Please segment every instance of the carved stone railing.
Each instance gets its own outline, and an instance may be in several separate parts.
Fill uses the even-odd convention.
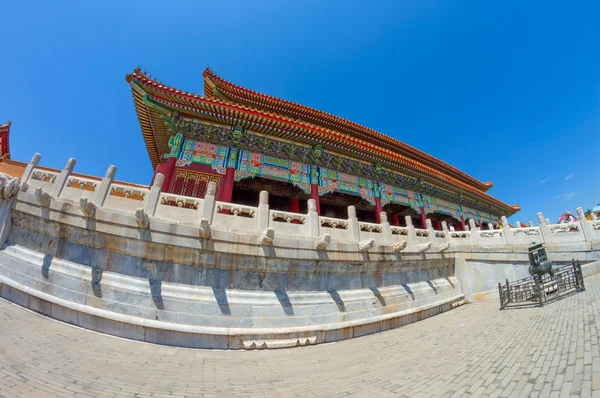
[[[540,230],[538,227],[528,227],[526,228],[515,228],[511,229],[514,235],[518,237],[536,237],[541,235]]]
[[[160,200],[160,204],[164,206],[169,206],[187,209],[197,210],[200,203],[198,199],[193,198],[179,195],[171,194],[161,194]]]
[[[382,232],[382,228],[380,224],[377,224],[365,222],[359,222],[359,226],[361,231],[367,232],[380,233]]]
[[[419,237],[428,237],[430,236],[430,232],[427,230],[419,229],[415,229],[416,236]]]
[[[280,234],[292,239],[311,240],[310,246],[318,250],[327,250],[333,240],[356,246],[356,250],[366,253],[375,248],[393,253],[424,251],[445,252],[453,245],[528,245],[533,242],[544,243],[600,240],[600,220],[586,221],[582,209],[578,209],[578,221],[565,224],[549,224],[542,214],[538,214],[539,227],[511,228],[506,218],[502,218],[503,229],[480,229],[473,220],[468,220],[470,231],[449,231],[447,223],[442,222],[442,231],[434,230],[430,219],[426,220],[426,229],[414,228],[411,217],[405,217],[407,227],[391,226],[385,212],[380,213],[380,223],[359,222],[355,206],[348,206],[348,218],[318,217],[316,204],[309,200],[307,213],[303,214],[269,209],[269,194],[265,191],[261,192],[258,207],[216,201],[216,184],[210,182],[205,199],[195,198],[160,192],[164,177],[159,172],[150,188],[113,183],[116,167],[110,166],[104,178],[100,179],[85,178],[72,175],[75,160],[70,158],[64,169],[59,173],[38,169],[35,156],[24,173],[23,182],[30,183],[30,189],[40,207],[49,208],[57,200],[71,201],[79,211],[80,216],[88,220],[94,217],[97,209],[102,208],[135,215],[135,224],[144,229],[151,228],[153,218],[199,226],[198,239],[210,239],[212,226],[241,233],[258,235],[257,245],[269,246],[275,243]]]
[[[390,226],[390,228],[392,232],[392,234],[397,235],[408,235],[409,233],[409,228],[405,227],[394,226]]]
[[[271,210],[270,212],[272,220],[276,222],[295,223],[305,224],[307,218],[305,214],[295,213],[276,210]]]
[[[327,228],[348,229],[349,224],[347,220],[320,216],[319,218],[321,227]]]
[[[550,230],[553,234],[572,233],[579,233],[580,231],[580,223],[578,222],[572,222],[570,223],[556,224],[550,225],[548,226]]]
[[[217,202],[217,211],[222,214],[251,218],[255,217],[257,211],[256,207],[249,206],[222,202]]]
[[[40,181],[48,183],[54,183],[58,174],[53,172],[41,170],[34,170],[31,176],[32,181],[33,180]]]
[[[489,238],[504,238],[504,232],[501,230],[486,230],[482,231],[479,231],[479,236],[484,239]]]
[[[144,201],[147,191],[126,186],[116,184],[112,184],[109,194],[111,196],[133,200],[138,201]]]
[[[451,232],[450,233],[450,237],[453,239],[470,239],[470,237],[471,231],[453,231]]]
[[[442,231],[436,231],[438,230],[434,231],[434,237],[442,239],[445,239],[447,237],[446,232]]]
[[[98,181],[92,180],[76,177],[70,177],[67,182],[67,187],[75,189],[80,189],[85,191],[94,192],[98,184]]]

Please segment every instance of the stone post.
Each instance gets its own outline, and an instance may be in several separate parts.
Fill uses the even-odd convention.
[[[412,247],[416,246],[416,241],[417,243],[416,237],[416,233],[412,220],[411,216],[406,215],[405,218],[406,226],[408,230],[407,243],[408,246],[412,246]]]
[[[550,219],[546,218],[545,217],[545,221],[547,225],[550,225],[551,224]]]
[[[488,229],[490,230],[494,230],[494,225],[491,221],[489,224],[488,222]]]
[[[145,205],[145,212],[150,216],[154,216],[158,205],[160,201],[161,189],[164,182],[164,175],[161,173],[156,173],[152,186],[150,187],[150,191],[148,195],[148,198]]]
[[[66,185],[69,177],[73,170],[76,163],[76,160],[73,158],[69,158],[64,168],[56,179],[53,185],[51,193],[54,198],[58,198]]]
[[[210,181],[207,186],[207,190],[203,201],[203,205],[201,210],[199,213],[199,220],[201,223],[203,219],[207,219],[209,224],[212,224],[215,206],[216,198],[217,192],[216,194],[217,185],[215,181]]]
[[[522,225],[520,221],[516,221],[516,228],[522,228]]]
[[[104,178],[102,180],[95,192],[93,198],[92,203],[98,207],[102,207],[110,191],[112,182],[113,182],[117,169],[115,165],[110,165],[108,168]]]
[[[307,222],[311,237],[316,237],[320,236],[320,223],[319,216],[317,210],[316,201],[313,199],[309,199],[307,203],[308,207],[307,218]]]
[[[355,206],[348,206],[348,222],[352,240],[356,242],[360,242],[360,229],[356,213],[356,209]]]
[[[27,166],[25,170],[21,179],[23,182],[27,182],[30,179],[35,167],[37,167],[41,159],[41,155],[39,153],[35,153],[30,162]]]
[[[528,227],[529,226],[530,227],[534,227],[533,221],[529,221]]]
[[[479,233],[481,229],[478,227],[474,219],[469,219],[468,221],[471,233],[470,235],[471,239],[471,244],[473,245],[477,245],[481,243],[481,241],[480,243],[481,238]]]
[[[582,232],[586,241],[592,241],[594,236],[594,232],[592,226],[585,217],[583,209],[580,207],[576,208],[577,213],[579,222],[581,226]]]
[[[441,226],[442,226],[442,230],[444,233],[445,238],[446,242],[451,243],[451,238],[449,229],[446,221],[442,221]]]
[[[435,231],[433,227],[432,221],[430,219],[426,219],[426,229],[428,233],[428,239],[430,242],[434,242],[435,240]]]
[[[259,199],[258,212],[257,216],[258,218],[258,231],[263,231],[267,229],[269,225],[269,193],[266,191],[261,191],[259,195]]]
[[[385,244],[391,245],[392,243],[392,231],[390,225],[388,221],[387,214],[387,213],[383,211],[381,212],[380,213],[380,217],[379,217],[381,221],[380,224],[382,229],[383,239]]]
[[[552,235],[550,230],[548,222],[550,220],[544,219],[543,212],[538,212],[537,215],[540,226],[540,232],[543,239],[543,242],[549,243],[553,241],[552,239]]]
[[[516,239],[515,238],[514,231],[512,231],[508,222],[506,216],[502,216],[501,219],[504,234],[506,241],[508,245],[512,245],[515,244]]]
[[[593,221],[596,221],[597,219],[597,218],[596,214],[592,212],[591,215]]]
[[[381,223],[381,212],[383,212],[382,203],[381,205],[381,200],[379,197],[375,197],[375,207],[376,223]]]
[[[469,226],[471,231],[473,232],[481,230],[477,227],[474,219],[469,219]]]

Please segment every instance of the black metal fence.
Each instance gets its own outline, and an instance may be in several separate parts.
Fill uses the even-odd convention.
[[[547,274],[543,275],[540,279],[537,275],[511,282],[507,280],[505,284],[498,284],[500,299],[500,309],[504,309],[510,306],[543,306],[545,302],[559,298],[568,293],[584,291],[585,289],[584,281],[580,263],[573,260],[571,265],[565,266],[554,270],[554,278]]]

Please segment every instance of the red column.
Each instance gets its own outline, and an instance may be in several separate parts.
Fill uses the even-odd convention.
[[[461,216],[460,218],[460,222],[461,230],[464,231],[466,230],[464,216]]]
[[[318,215],[320,215],[320,204],[318,192],[318,185],[316,184],[311,184],[311,193],[310,198],[315,200],[316,204],[316,207]]]
[[[289,212],[298,213],[300,212],[299,203],[299,198],[290,198]],[[292,220],[292,223],[297,224],[299,223],[299,220]]]
[[[419,210],[420,212],[420,217],[421,225],[422,229],[426,229],[426,216],[425,209],[422,207],[421,206]]]
[[[234,179],[235,169],[233,168],[226,168],[226,172],[225,175],[221,181],[221,186],[220,193],[218,199],[219,201],[231,203],[234,183]]]
[[[394,226],[400,226],[399,218],[397,214],[393,214],[391,217],[393,227]]]
[[[380,214],[383,210],[382,209],[381,201],[379,197],[376,197],[375,200],[375,205],[376,219],[376,223],[380,223],[381,222],[380,218]]]
[[[152,182],[153,183],[156,176],[159,173],[163,174],[164,178],[163,183],[161,188],[161,192],[170,192],[170,187],[173,176],[175,170],[175,166],[177,158],[173,157],[169,157],[166,163],[159,163],[155,169],[155,173],[153,177]]]
[[[435,221],[435,229],[439,231],[441,231],[442,230],[441,223],[440,221]]]
[[[290,198],[290,210],[288,211],[295,213],[299,213],[299,198]]]

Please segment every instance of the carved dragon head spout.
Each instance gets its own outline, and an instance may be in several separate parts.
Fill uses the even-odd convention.
[[[26,183],[22,182],[17,178],[8,175],[0,172],[0,199],[12,199],[20,190],[24,191],[27,187]]]
[[[143,208],[138,208],[137,210],[136,208],[135,216],[136,222],[139,228],[143,229],[147,229],[149,226],[149,218],[147,214],[145,212]]]
[[[330,244],[331,240],[330,234],[326,233],[315,240],[315,248],[318,250],[323,250]]]
[[[403,240],[399,242],[393,244],[392,247],[394,253],[398,253],[402,251],[406,248],[407,244],[407,240]]]
[[[267,228],[260,234],[259,239],[259,243],[264,246],[269,246],[273,243],[275,232],[273,228],[269,227],[270,228]]]

